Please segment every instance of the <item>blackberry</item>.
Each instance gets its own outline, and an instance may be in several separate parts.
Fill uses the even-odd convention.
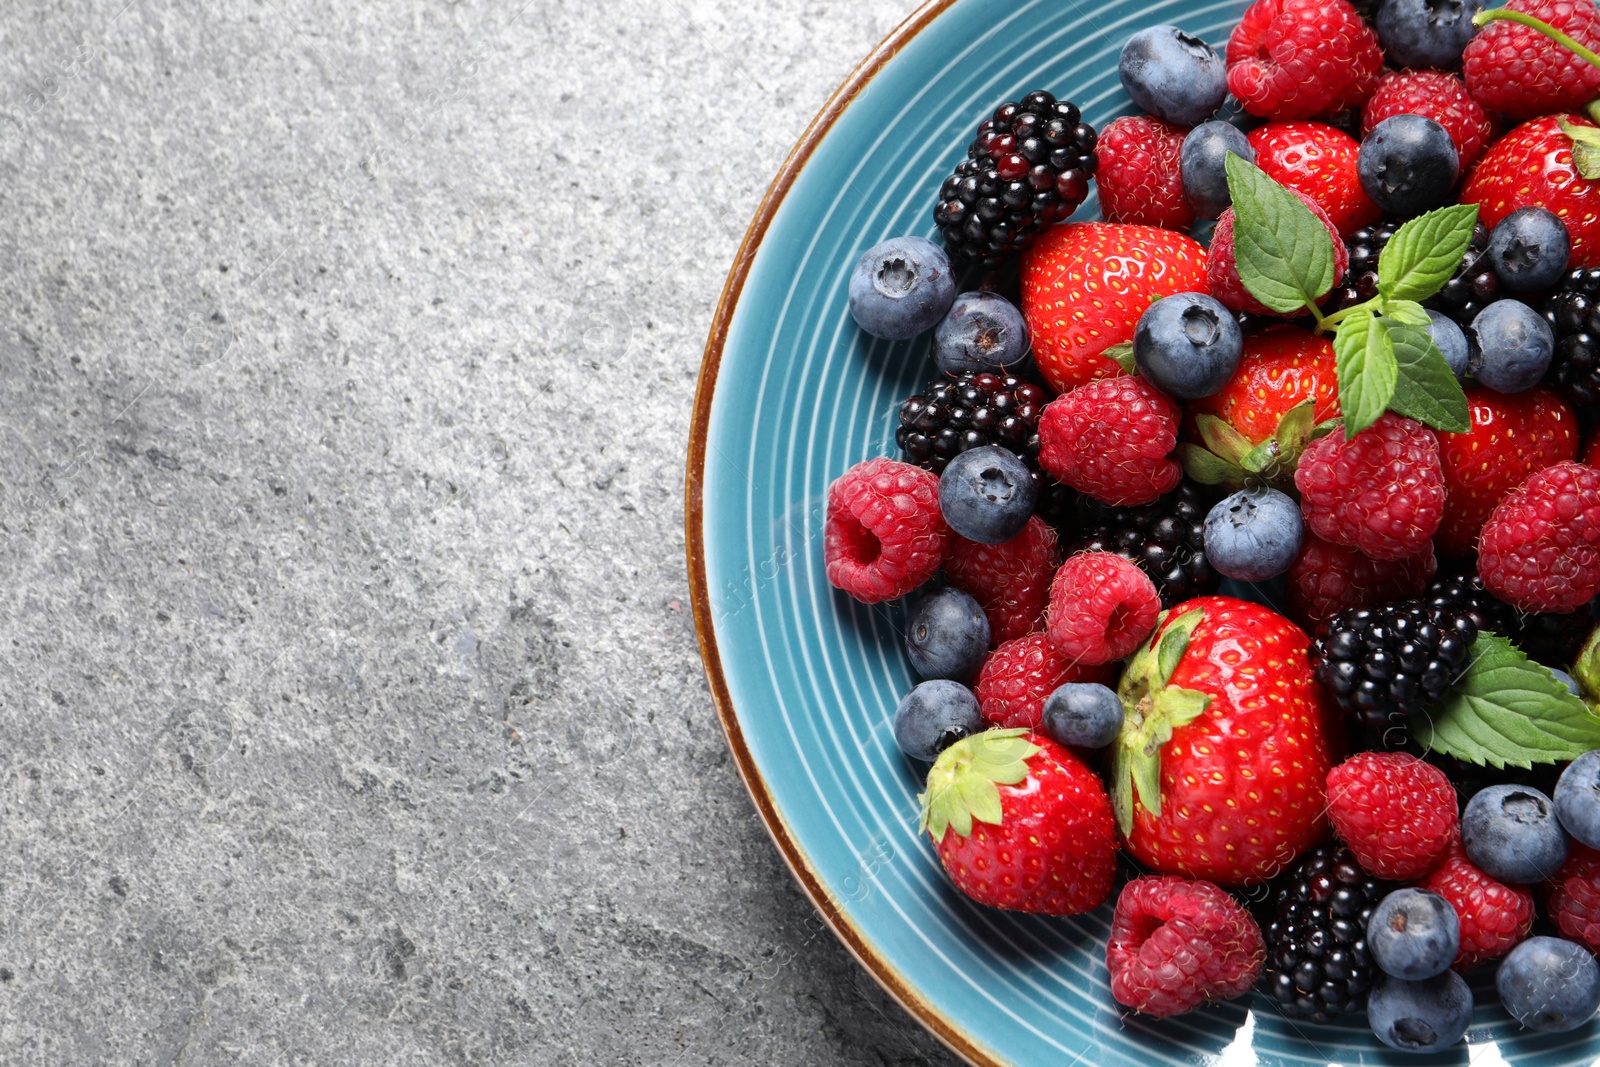
[[[955,259],[992,268],[1031,245],[1038,234],[1071,215],[1087,196],[1090,179],[1096,168],[1096,130],[1082,121],[1078,106],[1038,89],[1017,102],[1006,102],[981,124],[965,158],[942,184],[934,216],[949,254]]]
[[[1276,884],[1272,919],[1262,929],[1267,953],[1260,987],[1286,1016],[1320,1022],[1362,1011],[1378,973],[1367,949],[1366,930],[1372,911],[1391,887],[1364,872],[1349,849],[1330,843],[1307,852],[1296,867]]]
[[[1043,490],[1045,477],[1038,469],[1039,438],[1037,430],[1039,415],[1050,396],[1044,387],[1007,375],[978,371],[930,383],[921,393],[908,398],[901,403],[896,441],[907,461],[939,474],[956,454],[985,445],[1001,445],[1016,453],[1034,472],[1036,484]]]
[[[1544,304],[1543,312],[1555,335],[1556,343],[1547,383],[1578,410],[1590,412],[1600,409],[1600,269],[1579,269],[1571,272]]]
[[[1424,302],[1424,306],[1443,313],[1465,328],[1485,305],[1500,297],[1500,282],[1486,261],[1480,263],[1488,244],[1490,230],[1480,222],[1475,225],[1472,241],[1454,277],[1445,284],[1438,293]],[[1398,222],[1382,221],[1357,231],[1348,239],[1349,266],[1345,277],[1324,305],[1325,312],[1330,312],[1371,299],[1377,294],[1377,266],[1380,253],[1399,226]]]
[[[1585,610],[1567,614],[1541,613],[1522,613],[1488,593],[1475,573],[1437,576],[1427,587],[1423,598],[1431,609],[1467,613],[1479,630],[1487,630],[1512,641],[1530,658],[1542,664],[1564,668],[1570,665],[1596,624],[1594,618]]]
[[[1422,599],[1415,599],[1378,607],[1348,609],[1333,616],[1314,644],[1312,654],[1315,676],[1337,707],[1351,718],[1363,747],[1381,750],[1405,750],[1410,741],[1407,719],[1442,698],[1467,664],[1470,650],[1479,628],[1469,612],[1430,608]]]
[[[1148,504],[1128,507],[1112,507],[1083,495],[1072,523],[1062,527],[1065,554],[1083,551],[1109,551],[1125,557],[1139,566],[1155,583],[1164,608],[1214,590],[1220,578],[1209,566],[1204,553],[1204,522],[1212,502],[1200,485],[1185,479],[1176,489]]]

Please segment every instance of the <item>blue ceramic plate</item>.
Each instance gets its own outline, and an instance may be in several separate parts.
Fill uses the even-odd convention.
[[[898,403],[931,375],[925,343],[878,342],[856,330],[847,310],[846,275],[860,252],[883,238],[934,234],[930,210],[943,175],[962,157],[977,121],[999,103],[1041,86],[1076,102],[1096,127],[1129,108],[1115,73],[1120,44],[1139,27],[1168,21],[1221,45],[1246,4],[1240,0],[1206,6],[1109,0],[1094,10],[1066,0],[935,0],[898,29],[837,93],[802,139],[764,201],[728,281],[705,357],[692,430],[687,489],[689,562],[701,648],[730,745],[763,819],[806,892],[859,961],[923,1023],[971,1063],[1020,1065],[1213,1063],[1236,1065],[1418,1062],[1385,1050],[1357,1020],[1346,1026],[1296,1025],[1260,997],[1158,1023],[1124,1018],[1109,995],[1103,957],[1110,908],[1071,921],[1025,916],[973,906],[952,888],[914,824],[919,778],[891,739],[890,714],[913,680],[901,646],[901,609],[863,607],[829,588],[822,565],[823,498],[830,480],[862,458],[896,454],[893,437]],[[1458,1063],[1588,1064],[1600,1057],[1594,1023],[1568,1036],[1524,1034],[1493,1004],[1478,1010],[1466,1047],[1436,1060]]]

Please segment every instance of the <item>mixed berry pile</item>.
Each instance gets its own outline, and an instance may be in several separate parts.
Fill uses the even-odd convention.
[[[849,308],[862,331],[898,342],[931,332],[932,371],[898,411],[897,456],[866,459],[828,489],[824,550],[828,581],[864,604],[911,598],[904,644],[921,681],[893,711],[894,738],[926,776],[920,823],[955,886],[987,906],[1073,916],[1115,901],[1106,953],[1111,998],[1132,1011],[1165,1017],[1257,990],[1284,1015],[1313,1024],[1362,1013],[1379,1039],[1399,1051],[1432,1052],[1461,1042],[1475,1001],[1464,974],[1490,966],[1503,1009],[1531,1030],[1570,1031],[1600,1008],[1600,281],[1600,17],[1593,0],[1520,0],[1485,14],[1476,0],[1256,0],[1220,51],[1172,25],[1138,31],[1120,52],[1120,79],[1140,113],[1093,129],[1073,102],[1041,88],[973,119],[976,136],[929,206],[938,240],[902,236],[866,250],[849,278]],[[1094,187],[1106,221],[1067,221]]]

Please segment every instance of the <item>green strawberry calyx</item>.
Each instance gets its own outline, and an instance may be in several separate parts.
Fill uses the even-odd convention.
[[[1593,706],[1600,702],[1600,628],[1596,628],[1588,639],[1572,665],[1572,674],[1579,686],[1582,698]]]
[[[1179,446],[1179,459],[1190,478],[1203,484],[1239,488],[1251,484],[1266,484],[1292,493],[1294,473],[1299,457],[1309,443],[1331,432],[1341,424],[1337,419],[1314,424],[1315,399],[1307,398],[1284,414],[1272,436],[1257,445],[1220,417],[1207,414],[1195,416],[1195,426],[1202,444],[1186,443]]]
[[[1136,803],[1158,817],[1162,807],[1160,781],[1161,751],[1176,729],[1197,719],[1206,711],[1212,698],[1208,694],[1168,684],[1189,646],[1191,636],[1205,615],[1198,607],[1167,622],[1172,612],[1163,612],[1152,638],[1132,656],[1123,674],[1118,692],[1125,708],[1124,730],[1112,746],[1112,802],[1119,829],[1125,838],[1132,832]]]
[[[984,731],[955,742],[941,753],[928,774],[925,792],[917,796],[921,807],[919,832],[928,832],[936,843],[942,841],[948,828],[963,837],[971,835],[974,821],[998,825],[1002,822],[1002,805],[998,785],[1014,785],[1025,781],[1030,773],[1027,760],[1041,749],[1028,739],[1029,729],[1016,728]]]

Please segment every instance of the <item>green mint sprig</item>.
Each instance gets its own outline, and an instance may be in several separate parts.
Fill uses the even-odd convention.
[[[1234,250],[1241,282],[1258,301],[1279,314],[1310,313],[1319,331],[1332,332],[1345,437],[1354,437],[1389,409],[1445,432],[1466,432],[1470,427],[1465,394],[1430,336],[1428,315],[1419,302],[1435,294],[1451,278],[1470,244],[1478,210],[1475,205],[1452,205],[1409,220],[1396,231],[1378,258],[1378,296],[1324,317],[1315,302],[1334,285],[1334,247],[1327,230],[1299,198],[1252,164],[1231,153],[1224,161],[1234,209]]]

